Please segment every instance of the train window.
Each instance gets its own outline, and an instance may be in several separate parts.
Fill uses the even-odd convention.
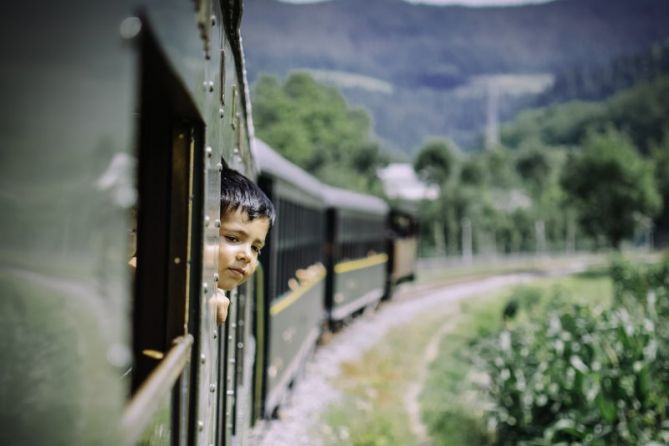
[[[340,215],[340,222],[337,234],[338,251],[334,257],[337,262],[367,257],[371,255],[385,252],[386,248],[385,239],[385,229],[383,220],[379,217],[350,215]]]
[[[135,213],[136,241],[131,242],[131,264],[136,264],[132,313],[133,359],[130,388],[132,397],[123,419],[125,430],[134,432],[128,438],[150,442],[183,444],[187,441],[188,404],[191,372],[188,366],[193,340],[189,315],[195,311],[199,300],[199,281],[193,280],[201,271],[199,251],[202,241],[202,209],[203,171],[194,167],[203,165],[203,126],[188,95],[164,59],[149,31],[143,33],[141,45],[140,99],[137,185],[138,203]]]
[[[323,256],[321,243],[323,232],[324,221],[321,211],[303,206],[281,198],[278,200],[277,225],[279,236],[277,250],[277,288],[274,294],[274,298],[278,298],[290,290],[296,284],[295,277],[297,270],[306,268],[312,265],[323,261]]]
[[[416,230],[416,223],[414,218],[399,211],[392,211],[390,215],[390,226],[394,234],[400,237],[409,237],[415,234]]]

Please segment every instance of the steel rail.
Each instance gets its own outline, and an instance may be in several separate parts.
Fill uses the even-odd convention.
[[[177,380],[190,360],[191,351],[194,340],[192,335],[189,334],[175,339],[173,347],[141,386],[126,407],[122,416],[120,426],[126,445],[135,445],[148,427],[165,396],[169,394]]]

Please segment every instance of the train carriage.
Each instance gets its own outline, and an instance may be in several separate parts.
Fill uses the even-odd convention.
[[[389,243],[388,250],[389,256],[388,271],[389,291],[401,283],[415,280],[416,272],[417,243],[418,225],[414,211],[396,205],[391,208],[387,218],[387,226],[389,233]]]
[[[386,223],[387,205],[378,198],[325,186],[257,141],[253,146],[243,54],[239,32],[242,1],[124,0],[113,2],[53,2],[39,7],[15,2],[5,13],[0,33],[5,64],[0,76],[3,147],[0,181],[0,211],[5,217],[0,223],[0,313],[0,361],[2,365],[0,404],[0,444],[61,445],[87,444],[216,445],[245,445],[254,418],[269,416],[288,394],[327,320],[341,321],[381,299],[387,279]],[[231,292],[230,312],[226,323],[218,326],[212,302],[217,292],[221,173],[226,166],[257,180],[277,206],[277,221],[269,236],[256,279]]]
[[[389,209],[387,204],[379,198],[338,188],[324,186],[324,194],[327,202],[326,253],[327,282],[326,287],[326,305],[330,321],[337,323],[342,321],[368,306],[372,305],[381,300],[386,291],[387,264],[388,260],[387,248],[386,217]]]
[[[209,303],[216,290],[220,211],[220,171],[225,164],[253,177],[255,173],[249,142],[247,93],[239,28],[242,1],[129,1],[51,2],[41,5],[14,3],[3,13],[2,130],[4,137],[0,203],[2,215],[0,285],[3,290],[0,399],[13,404],[2,404],[0,444],[130,444],[227,445],[241,442],[251,408],[251,330],[250,285],[233,292],[229,323],[218,327]]]
[[[316,344],[324,318],[325,269],[323,264],[324,216],[325,208],[320,183],[313,177],[280,156],[260,140],[254,139],[253,146],[259,169],[259,184],[273,201],[277,212],[277,220],[261,257],[264,273],[263,286],[258,288],[259,292],[256,301],[257,314],[256,329],[259,345],[257,367],[256,401],[264,401],[264,409],[260,415],[268,416],[277,408]]]

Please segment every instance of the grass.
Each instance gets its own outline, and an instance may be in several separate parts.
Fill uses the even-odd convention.
[[[610,256],[615,253],[582,253],[570,255],[544,256],[536,256],[532,255],[503,257],[475,258],[471,264],[464,263],[460,258],[426,259],[421,259],[422,267],[416,280],[419,285],[437,285],[441,286],[460,282],[480,279],[494,275],[518,273],[543,273],[573,267],[579,265],[589,270],[607,268],[610,263]],[[649,252],[642,250],[624,252],[625,258],[640,262],[655,262],[662,256],[662,252]]]
[[[490,258],[486,259],[475,259],[472,263],[468,264],[458,259],[435,259],[431,266],[429,260],[424,260],[423,267],[418,276],[418,284],[437,284],[441,285],[479,279],[494,275],[518,273],[522,272],[539,273],[569,267],[578,263],[589,266],[596,265],[603,265],[607,263],[605,255],[576,255],[572,256],[544,257],[531,256]]]
[[[420,373],[423,362],[424,347],[448,316],[444,314],[435,314],[422,318],[420,322],[397,327],[379,344],[363,356],[361,360],[343,364],[341,374],[336,383],[337,387],[343,391],[343,399],[332,406],[325,415],[325,422],[329,426],[323,434],[326,445],[371,446],[412,445],[417,444],[417,440],[412,432],[404,398],[409,386]]]

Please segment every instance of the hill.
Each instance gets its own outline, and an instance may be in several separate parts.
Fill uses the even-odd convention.
[[[374,117],[376,133],[391,146],[409,153],[429,135],[447,135],[465,147],[475,145],[485,123],[490,91],[497,91],[499,112],[503,115],[512,105],[509,99],[541,91],[550,85],[551,75],[571,66],[602,65],[614,58],[633,54],[668,36],[669,2],[662,0],[561,0],[543,4],[509,8],[496,7],[486,8],[445,7],[412,4],[399,0],[338,0],[309,4],[291,4],[268,0],[247,0],[242,27],[250,80],[254,80],[260,72],[282,76],[296,68],[309,69],[342,87],[349,101],[368,108]],[[507,89],[509,76],[519,76],[512,90]]]

